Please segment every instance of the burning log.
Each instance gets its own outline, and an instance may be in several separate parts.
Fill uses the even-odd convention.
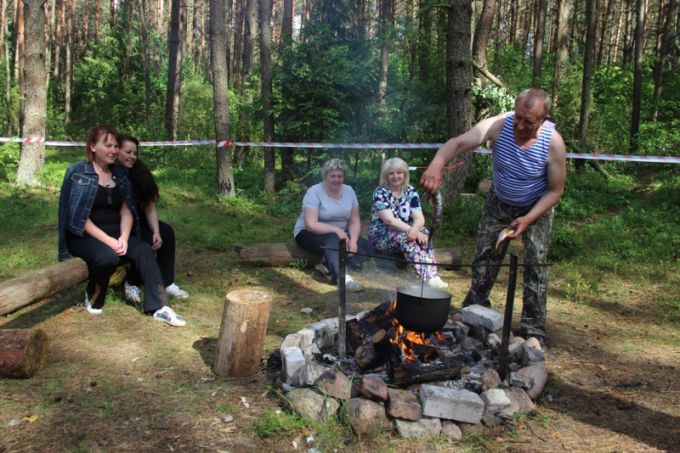
[[[253,375],[259,370],[260,362],[272,301],[271,295],[262,289],[249,288],[232,291],[226,295],[226,298],[218,341],[214,372],[218,377],[243,377]]]
[[[389,371],[390,383],[399,386],[405,386],[425,382],[458,379],[461,377],[461,369],[475,362],[469,354],[463,353],[447,357],[442,357],[434,362],[426,363],[415,362],[411,363],[398,359],[396,355],[389,362]]]
[[[0,376],[10,377],[27,378],[32,377],[44,364],[48,341],[47,336],[42,329],[4,329],[0,331]]]

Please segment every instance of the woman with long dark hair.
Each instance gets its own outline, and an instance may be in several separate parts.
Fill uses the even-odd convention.
[[[160,271],[151,247],[133,232],[134,219],[138,216],[129,179],[125,171],[116,164],[119,152],[119,140],[116,132],[111,126],[101,125],[90,129],[87,140],[85,160],[71,165],[67,170],[62,184],[59,207],[59,261],[73,256],[80,257],[88,264],[89,279],[85,295],[85,307],[87,312],[93,315],[102,315],[110,278],[121,261],[133,262],[144,280],[145,286],[143,309],[145,313],[152,314],[154,319],[176,326],[183,326],[187,323],[168,306]]]
[[[190,295],[175,283],[175,234],[173,228],[168,224],[159,220],[156,204],[159,198],[159,190],[154,177],[150,170],[138,157],[139,139],[128,135],[120,135],[121,147],[117,162],[127,169],[137,204],[136,207],[139,214],[141,238],[151,246],[156,255],[161,272],[166,293],[170,296],[185,299]],[[133,269],[125,283],[125,296],[128,300],[138,302],[140,298],[139,277]]]

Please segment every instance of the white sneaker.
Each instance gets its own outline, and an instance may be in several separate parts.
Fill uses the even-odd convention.
[[[329,270],[324,263],[317,263],[314,267],[314,269],[321,273],[322,275],[326,275],[326,276],[330,274],[330,272]]]
[[[173,297],[175,297],[179,299],[185,299],[189,297],[189,295],[186,291],[182,290],[179,286],[174,283],[172,283],[172,284],[166,287],[165,290],[167,295]]]
[[[85,308],[87,312],[93,315],[99,315],[103,314],[103,309],[99,308],[93,308],[86,289],[85,294]]]
[[[126,280],[124,286],[124,292],[125,300],[135,303],[141,303],[141,292],[140,288],[134,285],[130,285]]]
[[[428,280],[427,279],[427,284],[432,287],[436,289],[444,289],[448,287],[448,284],[443,281],[439,276],[436,276],[432,278]]]
[[[169,306],[165,306],[153,313],[153,319],[159,321],[164,322],[172,326],[182,327],[186,325],[186,321],[182,317],[175,313],[173,309]]]
[[[358,292],[363,290],[363,287],[357,282],[348,274],[346,274],[345,277],[345,287],[347,291],[354,292]]]

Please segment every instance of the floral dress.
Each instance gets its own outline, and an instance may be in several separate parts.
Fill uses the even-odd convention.
[[[437,275],[436,258],[432,249],[427,246],[423,247],[416,241],[408,241],[406,232],[390,229],[379,217],[378,212],[383,210],[390,209],[395,218],[399,219],[412,226],[414,220],[413,213],[421,210],[420,197],[413,187],[409,185],[398,198],[394,196],[389,188],[381,185],[373,192],[372,222],[368,229],[368,235],[376,249],[386,252],[401,252],[407,261],[427,264],[414,264],[416,272],[421,278],[429,280]],[[428,234],[427,229],[422,227],[421,232]]]

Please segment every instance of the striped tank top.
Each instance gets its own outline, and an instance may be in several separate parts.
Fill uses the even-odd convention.
[[[499,199],[508,205],[523,207],[528,206],[536,202],[547,191],[547,164],[550,142],[555,123],[545,120],[540,128],[537,140],[530,148],[522,148],[516,144],[513,131],[514,112],[510,112],[506,116],[500,136],[494,142],[492,155],[493,181],[495,192]]]

